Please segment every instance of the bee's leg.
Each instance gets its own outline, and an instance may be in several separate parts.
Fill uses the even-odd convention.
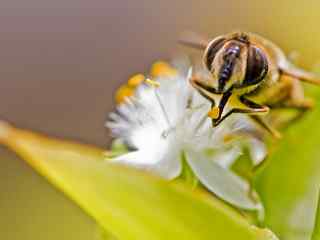
[[[281,68],[280,69],[280,70],[282,73],[283,74],[299,80],[300,81],[306,82],[312,84],[320,86],[320,78],[318,77],[314,74],[303,70],[297,67],[290,63],[287,64]]]
[[[215,90],[208,86],[203,83],[205,81],[201,81],[198,77],[194,76],[193,75],[190,79],[190,82],[191,84],[199,93],[201,95],[205,98],[210,102],[211,102],[211,110],[208,114],[209,118],[211,113],[212,114],[213,114],[213,110],[216,110],[215,105],[216,105],[213,94],[212,92],[215,91]],[[219,118],[221,117],[221,113],[220,112],[216,112],[213,118]],[[212,124],[214,127],[214,120],[212,120]]]
[[[285,108],[291,108],[295,109],[299,111],[297,115],[292,118],[285,124],[285,125],[287,125],[282,127],[286,127],[291,124],[301,119],[309,110],[313,108],[314,104],[313,100],[311,99],[303,99],[305,100],[297,101],[290,103],[286,104]]]
[[[258,95],[259,102],[260,102],[266,105],[270,106],[277,103],[282,102],[287,99],[290,95],[291,88],[292,84],[291,82],[291,78],[287,76],[282,76],[278,82],[271,87],[266,89],[264,89],[263,94]],[[255,100],[254,97],[253,100]]]
[[[313,100],[311,99],[304,99],[298,101],[296,100],[284,103],[280,105],[274,106],[273,105],[272,109],[293,109],[298,111],[298,113],[294,116],[288,120],[278,123],[278,127],[284,129],[291,125],[292,124],[300,120],[309,110],[313,108],[314,104]]]
[[[243,97],[240,97],[240,102],[241,102],[246,106],[243,108],[233,108],[228,112],[220,118],[215,121],[215,126],[219,125],[219,124],[232,114],[235,113],[253,114],[266,113],[269,111],[269,107],[260,105],[253,102]]]
[[[280,127],[283,128],[285,128],[301,119],[309,110],[313,108],[314,104],[313,100],[311,99],[304,99],[300,100],[291,100],[293,101],[286,102],[281,105],[272,108],[275,109],[293,109],[298,111],[298,112],[295,116],[284,122],[280,123]]]
[[[297,121],[303,117],[306,112],[311,109],[314,105],[314,103],[312,99],[306,99],[304,96],[304,91],[302,86],[298,79],[294,78],[290,78],[290,86],[288,87],[289,93],[287,99],[283,101],[278,102],[277,104],[271,105],[269,106],[273,109],[294,109],[298,111],[298,112],[295,116],[284,123],[281,124],[283,128],[284,128]]]
[[[192,76],[189,81],[190,83],[199,93],[201,95],[208,100],[212,102],[213,101],[214,103],[214,95],[217,94],[215,89],[209,86],[204,83],[206,81],[202,80],[201,82],[201,79],[196,76]]]
[[[279,139],[280,137],[281,139],[281,133],[269,124],[262,118],[260,116],[254,115],[250,115],[251,119],[268,132],[275,138]]]
[[[276,138],[280,138],[282,136],[281,135],[277,130],[272,127],[265,121],[259,116],[257,116],[257,114],[261,114],[268,113],[269,111],[269,107],[261,105],[258,104],[249,100],[242,96],[239,100],[247,107],[245,108],[234,108],[232,109],[217,121],[214,121],[214,126],[218,125],[229,116],[234,113],[241,113],[250,114],[250,116],[253,120],[274,137]]]
[[[222,118],[217,121],[213,120],[213,126],[215,127],[217,126],[224,120],[232,114],[235,113],[256,114],[261,113],[268,112],[268,110],[260,110],[252,109],[252,110],[233,108],[235,109],[232,109],[222,117]],[[265,122],[260,116],[253,115],[249,116],[260,126],[268,132],[274,137],[276,138],[280,138],[281,136],[281,134],[275,129]]]
[[[250,115],[251,119],[268,132],[275,138],[281,138],[281,134],[273,127],[264,120],[261,116],[255,115]],[[257,109],[260,111],[254,113],[266,113],[269,111],[269,107],[260,105],[242,96],[241,98],[240,96],[240,100],[243,104],[252,109]]]

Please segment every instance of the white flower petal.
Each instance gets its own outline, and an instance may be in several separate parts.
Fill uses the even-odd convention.
[[[112,160],[113,162],[130,166],[140,169],[146,170],[170,180],[176,178],[181,172],[182,167],[181,163],[180,152],[181,152],[180,148],[172,149],[169,150],[164,148],[169,146],[164,146],[157,149],[146,149],[130,152],[115,158]]]
[[[256,138],[249,138],[248,140],[250,156],[252,161],[255,166],[260,164],[266,157],[267,155],[267,149],[265,143],[260,140]]]
[[[243,209],[250,210],[261,210],[262,207],[259,201],[250,196],[250,187],[248,183],[244,180],[230,171],[230,170],[225,169],[212,161],[208,161],[204,156],[204,155],[194,151],[186,150],[186,159],[191,168],[199,179],[201,183],[220,198],[234,205]]]
[[[230,168],[231,166],[238,158],[242,153],[241,149],[237,146],[233,146],[229,149],[227,148],[228,147],[217,150],[216,152],[209,156],[208,161],[213,161],[222,167],[226,169]]]

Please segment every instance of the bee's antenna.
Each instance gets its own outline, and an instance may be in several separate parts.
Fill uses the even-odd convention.
[[[207,39],[193,32],[183,32],[179,38],[178,42],[181,44],[194,48],[203,50],[206,49],[207,45],[209,42]]]

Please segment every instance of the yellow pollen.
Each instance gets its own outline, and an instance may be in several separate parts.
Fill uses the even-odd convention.
[[[134,93],[134,88],[132,88],[126,85],[122,85],[116,92],[115,97],[116,103],[119,104],[123,103],[125,99],[133,95]]]
[[[156,81],[152,80],[148,78],[145,80],[146,83],[153,87],[160,87],[160,83]]]
[[[220,109],[217,107],[213,107],[208,113],[208,117],[212,118],[213,119],[217,119],[219,117]]]
[[[137,87],[145,80],[145,76],[142,74],[137,74],[133,76],[128,80],[128,86],[132,87],[133,88]]]
[[[175,76],[177,74],[177,70],[169,65],[169,64],[163,61],[156,61],[152,66],[150,72],[151,76],[155,78],[157,77],[166,76]]]

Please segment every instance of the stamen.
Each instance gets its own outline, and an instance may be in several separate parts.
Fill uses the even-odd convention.
[[[144,75],[140,74],[136,74],[138,75],[135,75],[128,80],[127,84],[122,85],[117,91],[115,97],[117,104],[121,104],[125,102],[129,97],[133,97],[136,89],[144,80],[145,79]]]
[[[156,81],[152,80],[148,78],[144,81],[147,83],[147,84],[151,86],[156,88],[160,87],[160,83]]]
[[[160,83],[156,81],[152,80],[148,78],[144,81],[148,84],[153,87],[155,96],[160,106],[161,110],[162,111],[168,126],[168,130],[164,132],[163,136],[166,137],[170,131],[170,130],[174,128],[171,125],[169,117],[162,101],[158,93],[157,88],[160,87]]]
[[[199,122],[195,129],[195,133],[197,133],[206,122],[206,121],[208,117],[209,116],[205,115],[203,117]]]
[[[193,114],[192,113],[192,112],[200,109],[204,107],[206,105],[204,104],[198,104],[200,105],[192,106],[194,107],[188,106],[189,111],[185,114],[185,115],[182,120],[183,121],[184,121]],[[195,128],[195,131],[193,132],[197,133],[201,127],[205,124],[208,117],[207,115],[204,115]]]
[[[152,77],[157,78],[155,77],[167,76],[171,77],[177,75],[178,71],[167,63],[162,61],[158,61],[153,64],[151,68],[150,73]]]
[[[137,74],[133,76],[128,80],[128,86],[133,87],[131,88],[135,88],[137,87],[145,80],[145,76],[141,74]]]
[[[120,104],[125,102],[125,101],[128,97],[132,97],[134,94],[134,89],[126,85],[122,85],[117,91],[115,95],[115,99],[117,104]]]

